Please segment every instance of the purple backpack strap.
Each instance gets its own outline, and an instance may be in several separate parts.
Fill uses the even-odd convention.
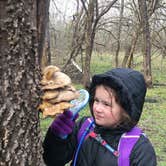
[[[122,135],[120,140],[118,149],[119,153],[118,162],[118,166],[129,166],[130,164],[130,154],[132,150],[132,149],[142,133],[141,129],[137,127],[134,127],[131,131],[127,132]]]
[[[78,142],[80,142],[81,137],[85,131],[85,130],[89,130],[87,129],[89,125],[93,122],[93,118],[91,117],[90,117],[86,119],[83,123],[81,127],[78,132],[77,137]]]

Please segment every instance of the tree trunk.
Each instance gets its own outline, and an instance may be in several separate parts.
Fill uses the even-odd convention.
[[[118,28],[117,39],[117,46],[115,54],[115,66],[118,67],[119,65],[119,57],[118,59],[119,55],[120,45],[121,35],[122,21],[124,6],[124,0],[121,0],[120,15]]]
[[[44,165],[42,157],[42,141],[39,120],[39,114],[37,110],[37,107],[39,103],[39,86],[40,68],[39,66],[40,58],[38,51],[37,24],[37,5],[39,1],[22,0],[18,1],[16,0],[8,1],[4,0],[0,2],[0,21],[1,25],[0,48],[0,114],[0,166],[37,166]]]
[[[43,68],[48,65],[49,65],[51,60],[50,49],[49,29],[49,8],[50,0],[44,1],[46,0],[38,0],[37,7],[37,20],[38,38],[38,50],[40,62],[39,62],[41,67]]]
[[[127,64],[126,64],[128,68],[132,68],[133,61],[133,57],[136,45],[140,32],[140,28],[138,28],[133,37],[132,42],[131,48],[129,54],[127,62]]]
[[[152,85],[152,81],[151,64],[151,46],[150,37],[149,22],[147,9],[146,0],[138,0],[139,9],[141,18],[141,23],[143,31],[143,47],[144,63],[144,74],[146,82],[148,87],[151,87]]]
[[[90,66],[92,53],[94,42],[96,30],[96,28],[100,19],[105,15],[116,2],[118,0],[113,0],[108,2],[103,9],[99,10],[98,1],[96,0],[90,0],[87,9],[86,6],[87,6],[84,0],[81,0],[82,3],[87,15],[87,18],[85,30],[85,61],[83,65],[83,84],[85,88],[88,88],[90,83]]]
[[[125,68],[130,54],[131,49],[131,45],[129,44],[130,45],[126,45],[125,50],[125,55],[122,62],[122,67],[124,67]]]
[[[90,66],[91,58],[93,47],[94,37],[93,32],[93,28],[94,12],[94,4],[93,0],[90,0],[89,3],[87,15],[86,27],[85,36],[85,60],[83,64],[83,84],[85,88],[88,88],[90,83]]]

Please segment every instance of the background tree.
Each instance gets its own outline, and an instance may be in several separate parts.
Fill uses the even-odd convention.
[[[50,43],[49,23],[49,8],[50,0],[46,1],[42,0],[39,0],[39,3],[37,3],[37,14],[38,20],[37,20],[38,38],[38,53],[40,57],[38,58],[41,60],[40,65],[43,68],[51,63]]]
[[[143,51],[144,63],[143,67],[144,65],[144,75],[146,82],[148,86],[152,86],[152,80],[151,63],[151,50],[150,33],[149,23],[148,12],[146,2],[146,0],[138,0],[138,2],[140,14],[141,23],[143,31],[143,41],[142,46],[143,44]]]
[[[49,3],[43,0],[37,1],[25,0],[15,1],[17,0],[9,1],[2,0],[4,1],[0,1],[0,41],[1,45],[0,52],[0,119],[0,166],[13,165],[34,165],[36,166],[43,165],[42,154],[42,141],[39,122],[39,114],[37,110],[37,107],[39,103],[39,90],[40,68],[42,52],[38,47],[39,42],[43,43],[43,37],[39,36],[45,31],[43,27],[38,31],[40,19],[43,13],[39,10],[39,6],[42,5],[44,10]]]
[[[52,63],[59,66],[60,68],[62,67],[71,77],[77,80],[77,82],[81,83],[82,72],[86,73],[86,69],[88,71],[87,78],[84,78],[84,80],[89,80],[91,68],[88,64],[93,63],[91,60],[93,56],[109,54],[110,58],[110,67],[116,66],[118,61],[118,66],[128,67],[132,68],[139,67],[143,72],[143,67],[144,59],[142,59],[143,55],[142,51],[143,41],[142,35],[143,33],[143,29],[139,9],[138,0],[126,0],[123,5],[121,5],[123,1],[117,0],[111,8],[111,10],[108,10],[98,21],[97,16],[99,16],[113,1],[100,0],[96,1],[95,0],[91,1],[71,0],[72,6],[73,11],[66,15],[64,14],[71,10],[66,7],[64,13],[58,9],[51,10],[51,17],[52,31],[55,35],[52,36],[52,38],[56,38],[56,44],[51,46],[52,50],[53,59],[54,59]],[[165,18],[166,6],[164,0],[153,0],[149,1],[146,1],[150,35],[151,49],[151,58],[153,59],[157,56],[164,55],[165,27]],[[89,6],[90,2],[94,3],[92,13],[93,19],[88,19],[88,14]],[[84,30],[88,27],[87,20],[92,20],[93,22],[90,27],[89,31]],[[118,40],[118,36],[119,24],[121,29],[120,36],[120,40]],[[88,61],[85,61],[86,57],[91,52],[91,56],[89,56],[90,63]],[[119,15],[122,8],[123,7],[123,15],[121,19]],[[92,51],[88,51],[86,50],[90,50],[88,46],[92,42]],[[92,35],[89,38],[89,44],[87,45],[87,36]],[[52,1],[56,2],[56,6],[58,7],[58,1],[52,0]],[[77,73],[76,76],[73,77],[73,73]],[[71,64],[76,66],[71,66],[69,71],[69,67]],[[77,71],[72,69],[77,68]],[[137,62],[138,58],[140,62]],[[86,68],[84,71],[84,66]],[[69,4],[69,1],[66,2]],[[61,63],[58,62],[61,60]],[[97,24],[95,23],[97,20]],[[84,86],[88,86],[88,84]]]
[[[118,59],[119,55],[121,40],[121,36],[122,22],[123,17],[124,5],[124,0],[119,1],[121,2],[120,5],[120,10],[119,23],[118,27],[117,40],[117,47],[115,53],[115,66],[118,67],[119,65],[119,57]]]

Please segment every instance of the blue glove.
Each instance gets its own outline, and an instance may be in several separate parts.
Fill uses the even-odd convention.
[[[51,131],[56,135],[62,137],[60,138],[65,138],[71,133],[72,133],[73,128],[75,124],[75,121],[78,117],[78,113],[74,118],[73,120],[73,113],[71,111],[67,110],[68,111],[64,111],[63,114],[61,114],[55,119],[51,125]]]

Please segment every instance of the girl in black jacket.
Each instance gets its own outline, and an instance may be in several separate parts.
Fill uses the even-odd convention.
[[[117,68],[112,70],[105,73],[93,76],[91,84],[89,89],[90,99],[89,103],[92,116],[94,120],[95,127],[94,128],[94,133],[100,136],[103,140],[107,142],[112,149],[118,150],[119,141],[122,135],[127,132],[132,130],[134,126],[135,127],[139,120],[142,112],[146,91],[146,87],[143,75],[139,72],[131,69]],[[44,150],[43,158],[47,166],[63,166],[67,163],[72,160],[71,166],[73,163],[73,159],[78,146],[79,142],[77,138],[79,130],[87,118],[88,117],[82,117],[79,121],[75,123],[75,120],[71,120],[72,118],[72,114],[70,111],[66,111],[54,120],[47,133],[43,144]],[[88,136],[84,140],[79,151],[78,156],[76,160],[76,166],[118,166],[118,158],[115,154],[111,152],[92,137]],[[130,166],[156,166],[156,158],[154,150],[148,138],[142,134],[132,149],[129,159]],[[67,138],[62,138],[62,135],[67,135]],[[122,165],[126,166],[125,164]]]

